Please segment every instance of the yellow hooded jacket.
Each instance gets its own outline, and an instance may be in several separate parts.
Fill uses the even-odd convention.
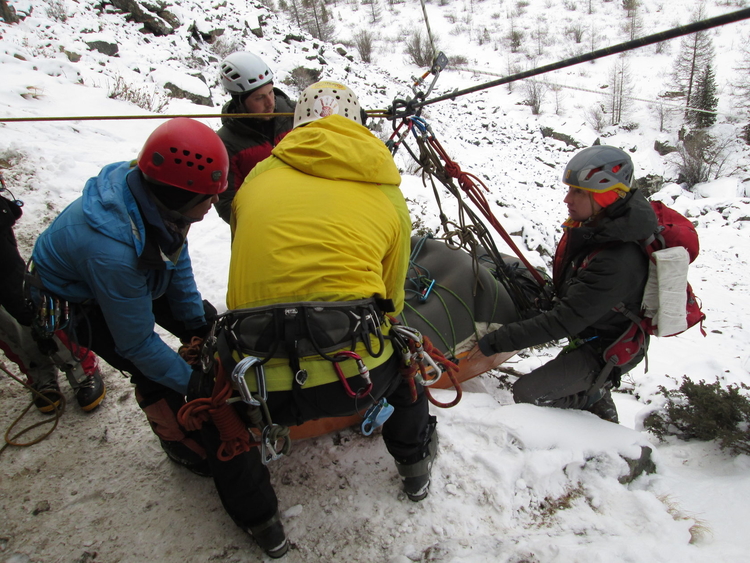
[[[272,156],[258,164],[248,176],[234,199],[231,224],[233,237],[227,298],[228,309],[252,308],[272,304],[311,301],[339,302],[356,300],[375,296],[393,301],[398,315],[404,307],[404,282],[409,262],[411,221],[399,184],[401,177],[387,148],[364,127],[342,116],[333,115],[292,130],[272,152]],[[332,364],[318,357],[303,359],[301,367],[309,372],[305,388],[338,380]],[[291,389],[291,372],[286,359],[273,359],[265,366],[268,391]],[[371,370],[392,356],[390,344],[379,358],[369,358],[361,343],[356,350]],[[347,377],[357,374],[355,361],[345,361],[340,364]],[[254,378],[249,378],[249,387],[254,388]]]

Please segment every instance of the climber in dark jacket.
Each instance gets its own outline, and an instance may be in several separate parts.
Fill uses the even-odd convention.
[[[270,116],[254,118],[224,117],[218,135],[224,143],[230,158],[228,189],[220,195],[215,207],[221,218],[229,224],[234,196],[251,170],[261,161],[270,156],[272,150],[293,127],[293,116]],[[228,56],[220,65],[220,78],[225,91],[233,97],[222,108],[222,114],[263,113],[294,113],[296,103],[273,84],[273,74],[269,68],[257,55],[247,52],[237,52]]]
[[[619,384],[620,376],[636,366],[644,357],[649,342],[625,365],[614,367],[607,377],[599,377],[605,365],[603,352],[631,326],[632,321],[612,308],[622,304],[630,311],[639,311],[648,274],[648,259],[638,241],[648,238],[657,228],[657,219],[649,203],[639,191],[631,188],[634,170],[630,157],[623,150],[608,146],[593,146],[580,151],[567,165],[562,181],[570,187],[565,199],[570,217],[564,224],[564,234],[557,248],[553,266],[553,279],[556,296],[553,307],[532,318],[508,324],[482,338],[479,343],[480,351],[486,355],[517,350],[567,337],[570,342],[555,359],[517,380],[513,387],[514,399],[518,402],[557,407],[589,410],[605,419],[618,422],[617,413],[610,392],[611,386]]]

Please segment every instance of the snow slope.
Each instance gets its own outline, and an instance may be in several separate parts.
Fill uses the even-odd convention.
[[[639,366],[615,396],[623,420],[619,427],[582,412],[566,412],[512,404],[505,373],[490,373],[471,382],[459,407],[437,411],[441,444],[430,497],[420,504],[410,503],[399,491],[396,469],[378,437],[366,438],[351,430],[294,444],[293,453],[271,467],[292,549],[287,561],[574,562],[614,561],[663,562],[748,561],[750,458],[729,456],[712,443],[658,442],[641,427],[642,418],[659,403],[658,386],[676,387],[685,374],[696,380],[749,383],[750,295],[743,275],[750,260],[747,146],[733,140],[724,176],[691,192],[669,183],[657,196],[696,221],[703,249],[690,274],[707,316],[705,339],[694,329],[678,337],[652,341],[648,374]],[[107,4],[64,2],[65,22],[49,16],[46,9],[60,3],[25,0],[10,3],[29,16],[13,26],[0,23],[0,117],[148,115],[152,112],[108,96],[118,79],[160,100],[166,81],[211,100],[211,107],[171,98],[164,113],[216,114],[225,98],[216,80],[220,44],[236,44],[261,54],[274,69],[278,85],[294,96],[294,88],[283,83],[301,65],[352,86],[367,109],[384,108],[395,98],[408,96],[411,77],[424,72],[408,63],[400,39],[423,24],[420,3],[381,4],[381,21],[369,23],[367,5],[341,1],[330,6],[342,44],[364,26],[378,33],[373,65],[362,64],[353,48],[341,56],[336,46],[309,39],[282,16],[246,0],[204,3],[185,0],[167,7],[183,22],[173,36],[145,35]],[[167,462],[138,408],[127,379],[107,367],[108,396],[100,409],[88,416],[71,406],[50,438],[30,448],[8,448],[0,456],[0,558],[11,563],[62,561],[257,561],[263,555],[224,513],[211,483]],[[489,187],[494,212],[534,265],[547,266],[564,216],[560,172],[576,148],[541,135],[545,126],[587,145],[599,136],[588,124],[584,110],[603,101],[601,94],[565,89],[559,116],[548,93],[539,116],[532,116],[519,83],[511,91],[504,86],[428,107],[424,114],[443,145],[464,170],[479,174]],[[78,120],[0,123],[0,162],[9,188],[25,202],[25,214],[16,230],[23,254],[28,257],[35,237],[105,163],[134,158],[147,135],[161,120]],[[598,2],[591,15],[580,5],[554,0],[500,3],[488,1],[426,4],[431,26],[448,56],[465,55],[468,67],[504,74],[513,65],[545,64],[591,47],[575,44],[564,30],[577,21],[593,32],[596,48],[626,40],[619,2]],[[628,118],[637,128],[606,127],[603,141],[631,151],[640,173],[676,178],[673,160],[652,150],[655,139],[676,144],[679,114],[662,133],[645,103],[634,103]],[[223,309],[229,254],[229,231],[213,212],[190,232],[190,243],[198,285],[205,297]],[[748,116],[739,114],[729,80],[748,32],[748,21],[714,30],[722,114],[712,133],[734,140]],[[674,40],[661,54],[649,47],[629,55],[636,97],[651,100],[668,88],[665,78],[679,43]],[[405,172],[403,187],[415,218],[434,230],[439,225],[434,197],[403,150],[395,157]],[[642,2],[646,34],[687,22],[691,8],[676,0]],[[554,73],[550,81],[595,91],[607,84],[611,61],[605,59]],[[27,392],[11,379],[0,376],[0,426],[7,427],[27,402]],[[504,42],[510,10],[528,39],[543,27],[547,30],[541,56],[532,41],[516,57]],[[629,471],[623,457],[639,457],[642,445],[653,448],[657,471],[624,486],[618,479]],[[439,78],[435,95],[474,85],[495,77],[449,69]],[[554,356],[556,348],[525,351],[507,365],[524,373]],[[94,39],[118,42],[118,57],[106,56],[85,46]],[[259,16],[266,21],[263,39],[250,34],[245,23]],[[224,28],[224,35],[212,45],[188,31],[191,27],[205,34]],[[737,8],[723,3],[706,5],[709,16]],[[456,210],[447,193],[440,193],[447,214]],[[478,44],[486,27],[492,40]],[[283,41],[290,33],[304,39]],[[201,118],[215,128],[217,119]]]

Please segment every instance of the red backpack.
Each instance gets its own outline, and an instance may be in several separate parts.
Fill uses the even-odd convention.
[[[687,296],[682,327],[666,334],[659,328],[657,316],[644,307],[636,314],[629,310],[622,304],[614,308],[634,322],[621,337],[605,350],[603,358],[614,365],[622,365],[628,362],[642,349],[646,334],[660,336],[674,336],[700,323],[701,334],[706,335],[701,323],[706,317],[690,285],[684,277],[684,285]],[[654,234],[641,243],[649,258],[649,278],[658,278],[657,271],[659,255],[654,255],[659,251],[681,247],[687,251],[688,264],[693,262],[699,253],[699,240],[697,232],[692,222],[676,211],[658,201],[650,202],[658,221],[658,227]],[[673,316],[682,317],[682,311],[673,310]]]

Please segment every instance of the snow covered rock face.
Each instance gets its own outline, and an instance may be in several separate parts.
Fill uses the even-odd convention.
[[[750,205],[746,167],[750,147],[732,145],[725,171],[740,184],[701,187],[702,196],[670,183],[657,196],[697,223],[702,253],[691,267],[690,280],[708,315],[706,339],[697,332],[651,342],[648,373],[633,372],[615,397],[623,426],[619,428],[589,415],[514,405],[496,376],[486,375],[465,386],[464,401],[452,410],[437,411],[441,444],[430,497],[417,505],[400,496],[397,472],[377,435],[367,439],[351,431],[295,443],[292,455],[270,468],[292,547],[287,563],[367,561],[461,563],[738,562],[747,560],[750,484],[749,457],[729,457],[714,444],[671,440],[661,445],[641,430],[641,411],[655,406],[660,385],[673,389],[682,376],[738,384],[750,379],[750,295],[745,273],[750,262]],[[65,22],[46,15],[50,0],[11,0],[22,22],[0,25],[0,115],[17,117],[145,115],[154,111],[108,95],[118,75],[131,87],[163,94],[166,82],[211,100],[216,114],[227,99],[217,80],[218,62],[229,49],[251,49],[273,68],[277,85],[294,97],[299,93],[287,80],[299,66],[353,87],[366,109],[383,108],[410,95],[411,77],[425,72],[407,63],[397,39],[423,19],[419,2],[380,2],[383,20],[366,26],[382,34],[370,65],[363,64],[351,47],[344,57],[334,44],[314,40],[281,14],[244,0],[175,2],[160,16],[161,36],[107,3],[67,0]],[[211,482],[188,473],[167,461],[136,404],[128,379],[106,367],[108,397],[90,417],[70,408],[49,440],[29,448],[9,448],[0,455],[0,551],[5,561],[158,561],[168,563],[260,560],[261,552],[225,515]],[[540,116],[532,116],[520,83],[429,106],[423,114],[442,144],[463,170],[479,174],[487,184],[490,207],[534,265],[548,268],[564,216],[562,170],[579,145],[590,145],[600,134],[588,125],[584,110],[602,102],[595,94],[564,90],[558,114],[547,97]],[[15,231],[26,258],[36,237],[106,163],[135,158],[155,121],[99,121],[0,124],[0,167],[14,194],[25,202],[25,214]],[[485,81],[482,70],[505,73],[515,63],[501,36],[509,21],[486,3],[427,3],[432,25],[449,56],[463,55],[478,72],[446,69],[433,93],[441,95]],[[594,41],[601,43],[605,26],[614,44],[624,16],[621,2],[595,3],[595,13],[587,15],[579,2],[532,0],[514,22],[530,36],[539,34],[545,64],[574,49],[563,29],[576,21],[591,20]],[[190,230],[190,249],[200,291],[222,310],[230,250],[229,229],[214,213]],[[633,151],[639,174],[677,178],[674,161],[653,149],[655,141],[678,147],[677,121],[658,132],[645,104],[633,109],[634,131],[607,125],[605,142]],[[440,224],[434,196],[403,149],[396,156],[414,220],[433,233]],[[651,49],[631,53],[639,97],[655,99],[669,72],[677,41],[660,54]],[[721,110],[731,106],[730,81],[746,24],[715,32],[724,87]],[[553,82],[590,89],[608,80],[607,59],[549,76]],[[687,24],[684,2],[642,0],[651,32],[671,28],[676,16]],[[6,429],[28,400],[27,391],[7,378],[0,377],[0,427]],[[361,3],[332,4],[342,43],[365,25]],[[623,485],[644,447],[652,447],[658,471]],[[523,374],[555,355],[557,348],[526,351],[511,366]],[[170,98],[164,114],[206,112],[186,98]],[[84,41],[97,36],[119,46],[115,57],[88,48]],[[744,113],[739,121],[724,120],[710,131],[730,137],[747,122]],[[482,22],[493,35],[492,43],[477,44],[477,11],[489,9]],[[455,220],[457,207],[445,190],[438,188],[446,214]],[[715,2],[711,15],[735,8]],[[390,136],[390,122],[380,120],[381,136]],[[546,128],[567,137],[544,136]],[[520,53],[522,69],[532,59]],[[219,120],[201,118],[216,129]]]

